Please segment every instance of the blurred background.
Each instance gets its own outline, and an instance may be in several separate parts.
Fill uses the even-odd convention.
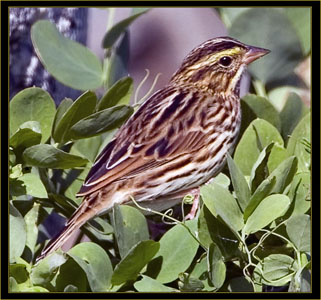
[[[168,82],[171,76],[179,66],[186,54],[201,43],[214,37],[229,35],[239,38],[244,42],[270,49],[272,53],[264,60],[268,62],[263,66],[263,62],[254,63],[253,72],[271,90],[277,86],[276,82],[288,86],[288,89],[273,91],[270,97],[278,100],[273,100],[280,109],[290,90],[299,93],[305,103],[310,103],[310,49],[311,17],[309,8],[178,8],[152,8],[131,23],[124,37],[118,40],[118,50],[126,48],[127,53],[126,62],[126,71],[122,70],[112,81],[129,74],[134,80],[134,88],[138,86],[146,74],[146,69],[150,70],[150,75],[140,91],[141,97],[148,91],[157,74],[161,73],[154,90],[161,88]],[[67,37],[85,45],[103,61],[105,51],[102,47],[102,43],[107,27],[115,24],[133,15],[133,8],[117,8],[112,11],[105,8],[10,8],[10,99],[19,91],[26,87],[38,86],[48,91],[58,105],[65,97],[75,99],[83,92],[65,86],[56,80],[45,71],[34,51],[30,36],[30,29],[33,23],[40,19],[48,19],[56,24],[59,31]],[[249,90],[249,79],[245,76],[242,84],[241,95]],[[98,88],[97,92],[101,97],[104,91]],[[287,77],[279,78],[281,73]],[[125,41],[125,45],[120,45]]]

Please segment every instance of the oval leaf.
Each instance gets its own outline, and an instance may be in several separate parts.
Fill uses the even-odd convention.
[[[57,127],[60,122],[61,119],[65,113],[73,103],[74,103],[72,99],[68,98],[64,98],[59,105],[56,112],[53,125],[52,128],[52,136],[54,136],[54,132],[56,131]]]
[[[51,129],[56,111],[55,104],[53,100],[47,92],[39,88],[34,87],[23,90],[14,96],[10,103],[9,115],[10,125],[10,135],[14,134],[22,124],[28,121],[35,121],[39,122],[42,135],[41,142],[45,142],[49,138],[51,131]]]
[[[129,106],[121,105],[123,106],[118,106],[106,109],[99,112],[93,114],[88,117],[81,120],[71,127],[70,133],[72,139],[77,139],[86,138],[97,135],[110,130],[118,127],[123,124],[124,120],[125,122],[133,112],[133,108]]]
[[[255,119],[249,126],[244,133],[241,139],[236,148],[234,156],[234,160],[242,172],[246,176],[250,176],[252,167],[257,160],[261,151],[272,142],[277,143],[280,145],[284,145],[283,140],[277,129],[267,121],[260,119]]]
[[[244,224],[242,214],[236,201],[229,191],[219,185],[215,183],[204,185],[201,188],[201,192],[202,198],[205,204],[210,211],[215,216],[219,215],[230,228],[237,232],[237,231],[241,230]]]
[[[226,268],[225,264],[223,260],[222,254],[218,246],[214,244],[211,244],[208,251],[207,257],[208,263],[208,267],[210,274],[210,278],[214,286],[218,289],[223,285],[225,280],[226,274]]]
[[[36,132],[31,129],[27,128],[22,128],[24,129],[19,128],[17,132],[11,136],[10,140],[9,141],[9,145],[14,148],[19,152],[29,147],[40,143],[42,135],[41,134]]]
[[[233,258],[238,250],[238,245],[239,243],[237,238],[230,228],[223,222],[213,216],[205,205],[203,205],[198,218],[198,237],[201,242],[205,247],[209,247],[213,242],[219,247],[223,255],[226,260]]]
[[[254,233],[263,228],[269,224],[274,220],[284,215],[288,208],[291,202],[289,198],[285,195],[279,194],[276,194],[269,196],[260,202],[260,203],[249,217],[242,231],[246,234]]]
[[[27,165],[46,168],[63,169],[67,169],[71,168],[84,166],[88,161],[87,159],[77,156],[69,154],[50,145],[45,144],[43,145],[37,145],[27,148],[23,153],[23,157]]]
[[[247,204],[250,200],[251,195],[249,187],[247,182],[244,176],[229,154],[227,156],[227,161],[235,193],[239,204],[242,210],[244,211],[247,205]]]
[[[112,273],[112,266],[108,256],[101,246],[91,242],[85,242],[77,245],[68,251],[68,255],[72,257],[77,264],[81,267],[86,274],[90,287],[93,292],[106,292],[110,286],[110,284]]]
[[[258,282],[268,285],[273,286],[283,286],[290,282],[296,271],[297,267],[295,262],[292,257],[282,254],[271,254],[263,259],[261,263],[260,261],[254,270],[254,279]]]
[[[292,202],[290,213],[292,217],[293,216],[306,213],[311,206],[311,173],[309,172],[302,172],[304,173],[299,173],[295,175],[291,183],[291,186],[288,195]]]
[[[139,273],[146,264],[155,256],[158,251],[160,247],[159,242],[148,240],[146,241],[142,241],[133,247],[129,252],[119,263],[115,268],[111,281],[113,285],[119,285],[127,281],[136,279]]]
[[[45,20],[39,20],[31,27],[31,39],[37,54],[47,70],[52,75],[63,84],[79,90],[85,90],[96,89],[102,85],[102,65],[97,56],[84,46],[63,36],[57,29],[55,25],[49,21]]]
[[[76,123],[80,120],[88,116],[94,112],[96,105],[97,99],[95,93],[87,91],[77,98],[62,116],[59,121],[55,122],[54,130],[53,133],[53,137],[56,142],[66,143],[70,139],[70,128]],[[65,102],[62,107],[66,107],[70,102]]]
[[[24,174],[20,177],[18,179],[16,183],[21,185],[21,187],[25,189],[25,194],[28,195],[39,198],[48,198],[48,195],[46,190],[39,176],[35,174],[31,173],[26,173],[28,174]]]
[[[303,110],[303,103],[301,99],[296,93],[292,92],[291,92],[286,101],[285,105],[280,113],[280,115],[282,126],[282,135],[285,140],[287,140],[300,120],[302,116]]]
[[[21,256],[25,247],[26,239],[26,225],[24,220],[21,214],[20,213],[13,205],[9,204],[9,222],[10,220],[9,227],[9,246],[10,262],[15,262],[17,258]]]
[[[157,275],[156,280],[162,283],[170,282],[178,278],[179,274],[185,271],[190,265],[193,260],[199,245],[183,225],[176,225],[165,233],[160,240],[160,249],[156,257],[148,264],[148,275],[152,272],[154,278],[156,271]],[[195,235],[197,225],[196,220],[192,220],[185,223]]]
[[[311,113],[308,113],[299,123],[296,127],[292,133],[291,137],[289,139],[287,147],[287,151],[289,155],[295,155],[298,159],[298,171],[310,171],[311,163],[311,156],[309,147],[306,145],[305,141],[311,144]]]
[[[280,131],[281,129],[281,122],[279,114],[272,104],[265,98],[253,94],[249,94],[245,96],[241,100],[243,116],[245,116],[242,121],[242,126],[246,126],[254,119],[248,119],[247,116],[254,114],[255,118],[260,118],[265,120],[270,123]],[[251,108],[252,114],[244,111]],[[245,108],[246,104],[249,107]]]
[[[33,285],[38,285],[46,288],[46,287],[50,286],[50,282],[56,274],[58,270],[59,267],[66,262],[66,259],[64,255],[61,251],[57,251],[41,260],[33,267],[30,274],[30,278]]]
[[[143,214],[135,208],[125,205],[120,206],[115,204],[113,211],[113,225],[120,255],[122,258],[126,256],[130,249],[139,242],[145,240],[149,240],[149,233],[148,229],[147,222]]]
[[[100,111],[114,106],[117,104],[123,105],[128,105],[133,89],[133,79],[130,77],[124,77],[126,78],[122,78],[115,83],[106,93],[100,100],[97,106],[97,110]]]
[[[40,204],[34,203],[33,207],[32,207],[24,217],[24,218],[26,225],[26,235],[27,233],[26,240],[26,244],[30,250],[34,253],[37,242],[38,234],[38,225],[37,227],[38,220],[38,216]]]
[[[287,233],[290,239],[299,251],[304,252],[310,252],[311,237],[311,233],[310,229],[311,225],[310,216],[308,215],[303,214],[301,215],[297,215],[292,217],[287,221],[286,228]]]

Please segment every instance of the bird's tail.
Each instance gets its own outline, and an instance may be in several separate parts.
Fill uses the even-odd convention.
[[[54,238],[50,241],[42,251],[40,256],[35,261],[38,262],[50,254],[62,247],[63,244],[70,238],[73,233],[89,220],[96,215],[97,211],[90,206],[91,199],[84,199],[84,200],[65,225],[62,231]]]

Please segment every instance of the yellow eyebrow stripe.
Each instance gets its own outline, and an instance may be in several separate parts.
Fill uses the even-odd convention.
[[[205,57],[195,65],[193,65],[187,69],[192,70],[193,70],[201,68],[206,65],[209,65],[220,59],[221,57],[226,56],[232,56],[241,52],[242,50],[243,49],[239,47],[236,47],[229,49],[213,54],[211,54]]]

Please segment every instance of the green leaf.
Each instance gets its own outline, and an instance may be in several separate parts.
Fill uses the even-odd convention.
[[[113,45],[124,31],[126,30],[129,25],[141,15],[147,12],[148,11],[144,10],[125,19],[114,25],[105,35],[103,39],[102,46],[104,48],[109,48],[113,46]]]
[[[115,106],[116,104],[121,105],[128,105],[133,89],[133,79],[130,77],[124,77],[117,81],[106,93],[99,101],[97,106],[97,110],[99,111]]]
[[[203,258],[198,259],[198,261],[196,263],[194,268],[190,274],[191,277],[197,278],[201,280],[204,286],[203,291],[213,291],[216,289],[213,285],[209,277],[208,266],[207,260],[207,256],[203,256]]]
[[[268,176],[267,163],[268,160],[273,146],[274,146],[274,143],[271,143],[262,150],[257,160],[254,164],[251,171],[250,181],[251,191],[253,193],[264,179]]]
[[[136,208],[125,205],[120,206],[115,204],[113,211],[113,225],[120,255],[123,259],[127,255],[130,249],[139,242],[145,240],[149,240],[149,233],[148,229],[147,222],[143,214],[138,210]]]
[[[283,12],[272,8],[252,8],[240,14],[234,21],[229,31],[230,36],[234,37],[243,42],[250,45],[262,47],[271,50],[270,54],[251,65],[249,69],[256,77],[265,83],[274,82],[285,78],[292,73],[294,69],[303,57],[300,42],[296,32],[288,19]],[[282,27],[282,31],[278,30]]]
[[[253,119],[258,118],[264,119],[270,123],[279,130],[281,130],[281,121],[279,115],[279,114],[272,104],[265,98],[252,94],[248,94],[241,99],[242,110],[244,117],[245,115],[245,121],[243,117],[242,124],[243,122],[242,126],[247,126]],[[255,117],[249,120],[248,121],[247,116],[252,114],[250,114],[243,111],[246,109],[250,109],[254,115]]]
[[[45,142],[49,138],[56,110],[54,101],[47,92],[39,88],[34,87],[23,90],[14,96],[10,102],[9,116],[10,126],[10,135],[12,136],[19,128],[22,124],[28,121],[35,121],[39,122],[42,135],[41,142]],[[32,130],[35,131],[39,133],[37,130]]]
[[[97,135],[110,130],[121,126],[129,117],[133,112],[133,108],[129,106],[121,105],[122,106],[117,106],[103,110],[93,114],[88,117],[81,120],[71,127],[71,131],[70,131],[72,139],[77,139],[86,138]]]
[[[274,176],[270,176],[262,182],[251,197],[249,202],[245,210],[244,211],[243,217],[245,222],[246,222],[248,218],[263,199],[267,197],[271,192],[276,182],[276,178]]]
[[[62,118],[66,112],[74,102],[72,99],[68,98],[64,98],[59,105],[56,111],[56,112],[53,124],[52,129],[51,135],[54,136],[54,133],[57,129],[57,127],[60,122]]]
[[[250,176],[252,168],[254,164],[257,160],[262,149],[267,146],[272,142],[277,143],[280,145],[283,145],[283,140],[279,133],[277,129],[268,122],[264,120],[260,119],[255,119],[249,126],[244,133],[241,139],[236,148],[234,156],[234,160],[242,172],[246,176]]]
[[[85,242],[75,246],[68,251],[68,255],[72,257],[83,270],[86,274],[92,292],[106,292],[110,286],[111,278],[113,272],[111,263],[107,254],[100,246],[94,243],[90,242]]]
[[[298,250],[302,252],[306,252],[310,253],[311,235],[310,228],[311,226],[310,215],[301,214],[292,217],[287,221],[286,226],[286,230],[288,235],[290,239]]]
[[[289,256],[282,254],[272,254],[264,258],[262,262],[259,262],[254,270],[254,279],[258,282],[268,285],[273,286],[283,286],[290,282],[297,268],[295,261]]]
[[[289,155],[295,155],[298,159],[298,171],[304,172],[306,171],[310,171],[311,165],[311,156],[308,150],[304,144],[302,139],[305,139],[311,143],[311,115],[309,112],[299,123],[293,131],[291,136],[288,141],[287,150]]]
[[[244,220],[246,221],[248,217],[264,198],[273,193],[283,193],[285,189],[291,182],[297,170],[297,161],[296,157],[292,156],[283,161],[268,177],[268,178],[262,181],[262,182],[255,191],[251,198],[249,203],[244,212]]]
[[[26,246],[28,246],[32,253],[35,253],[35,248],[37,243],[38,233],[38,226],[37,226],[39,210],[40,204],[34,203],[33,207],[32,207],[24,217],[25,222],[26,226]]]
[[[269,178],[271,177],[275,177],[276,179],[276,184],[275,184],[271,193],[283,193],[286,187],[291,183],[293,178],[297,171],[298,160],[295,156],[291,156],[282,162],[269,176]]]
[[[18,283],[17,282],[13,277],[9,277],[9,292],[20,292]]]
[[[22,165],[20,164],[18,164],[14,166],[10,169],[10,173],[9,178],[11,179],[15,179],[21,177],[23,174],[22,169]]]
[[[59,273],[56,279],[56,291],[63,292],[73,291],[80,292],[86,292],[87,290],[87,279],[86,274],[76,261],[72,259],[68,259],[66,263],[63,264],[60,268]]]
[[[16,149],[16,152],[22,152],[24,149],[29,147],[40,143],[42,135],[41,134],[36,132],[31,129],[27,128],[20,128],[10,137],[9,144],[9,145],[15,149]]]
[[[311,206],[311,173],[309,172],[302,172],[304,173],[299,173],[295,175],[291,183],[290,189],[288,195],[292,202],[291,207],[288,213],[290,213],[289,215],[293,216],[306,213]]]
[[[213,178],[211,182],[214,183],[218,184],[227,189],[228,189],[228,188],[230,184],[230,180],[228,176],[227,176],[223,173],[219,173],[218,175]]]
[[[24,292],[37,293],[49,292],[49,290],[40,286],[32,286],[30,287],[26,288],[22,291]]]
[[[213,242],[219,247],[225,259],[227,260],[235,257],[238,247],[239,242],[235,235],[228,226],[213,216],[205,205],[203,205],[198,218],[198,237],[201,242],[204,246],[208,248]]]
[[[284,9],[284,12],[289,19],[296,31],[300,40],[303,51],[305,55],[309,54],[311,46],[311,9],[308,7],[301,7],[303,8],[295,7],[288,7]]]
[[[50,145],[45,144],[43,145],[37,145],[27,148],[23,153],[23,157],[27,165],[45,168],[63,169],[67,169],[71,168],[84,166],[88,161],[87,159],[77,156],[69,154]]]
[[[47,288],[48,288],[52,285],[50,283],[51,281],[57,273],[60,266],[66,262],[66,259],[61,251],[58,251],[46,257],[37,263],[32,269],[30,274],[30,278],[33,285],[38,285]]]
[[[29,273],[26,267],[26,265],[22,264],[10,264],[9,271],[9,275],[13,277],[16,281],[19,285],[19,283],[23,283],[28,280],[29,276]]]
[[[270,173],[272,173],[282,162],[288,158],[288,154],[286,150],[283,146],[276,143],[275,143],[271,151],[268,161],[267,166],[269,174]]]
[[[226,268],[225,264],[223,260],[222,254],[218,246],[214,244],[211,244],[208,251],[207,257],[208,263],[208,267],[210,274],[210,278],[214,286],[218,289],[223,285],[225,280],[226,274]]]
[[[243,211],[244,211],[250,199],[251,195],[251,193],[247,182],[243,174],[239,168],[229,154],[227,156],[227,161],[230,174],[233,186],[237,199],[239,205]]]
[[[31,173],[26,173],[28,174],[24,174],[15,181],[15,184],[18,184],[23,189],[24,193],[24,194],[39,198],[48,198],[48,195],[46,190],[41,180],[38,175]]]
[[[31,27],[31,39],[37,54],[47,70],[52,75],[63,84],[79,90],[92,90],[102,86],[102,65],[97,56],[87,48],[80,44],[65,37],[59,32],[54,24],[46,20],[39,20]]]
[[[70,107],[68,101],[62,106],[63,110],[66,106],[69,106],[68,108],[62,116],[59,121],[55,122],[55,128],[53,132],[53,137],[56,142],[65,143],[71,139],[70,134],[70,128],[80,120],[88,116],[94,112],[96,105],[97,99],[95,93],[88,91],[79,96]]]
[[[244,234],[254,233],[263,228],[269,224],[274,220],[284,215],[289,207],[291,201],[286,195],[278,194],[273,195],[269,196],[262,200],[250,216],[249,216],[243,229]]]
[[[137,245],[133,246],[126,256],[116,265],[111,281],[113,285],[119,285],[127,281],[134,280],[136,279],[139,273],[146,264],[155,256],[158,251],[160,247],[160,243],[150,240],[145,241],[140,241]]]
[[[219,215],[230,228],[237,232],[237,231],[241,230],[244,224],[242,214],[238,205],[236,201],[232,195],[226,189],[216,183],[212,183],[207,185],[203,185],[201,188],[201,195],[204,202],[207,207],[214,216]]]
[[[178,291],[173,288],[169,287],[168,287],[162,284],[158,281],[151,278],[145,275],[142,275],[142,279],[138,281],[137,280],[134,284],[135,289],[139,292],[171,292]]]
[[[10,203],[9,206],[9,247],[10,263],[15,262],[17,258],[21,256],[25,247],[26,241],[26,225],[24,220],[22,216],[18,210]]]
[[[186,228],[179,224],[173,227],[163,235],[159,242],[160,242],[160,248],[155,258],[148,264],[147,275],[154,277],[158,281],[162,283],[167,283],[177,279],[180,273],[185,272],[192,262],[199,246],[199,245],[191,235]],[[190,229],[195,234],[197,224],[195,220],[184,222]]]
[[[280,113],[280,117],[282,125],[282,135],[285,141],[286,140],[287,140],[300,120],[302,116],[303,110],[303,103],[301,99],[297,94],[292,92],[288,97],[286,101],[285,105]]]

